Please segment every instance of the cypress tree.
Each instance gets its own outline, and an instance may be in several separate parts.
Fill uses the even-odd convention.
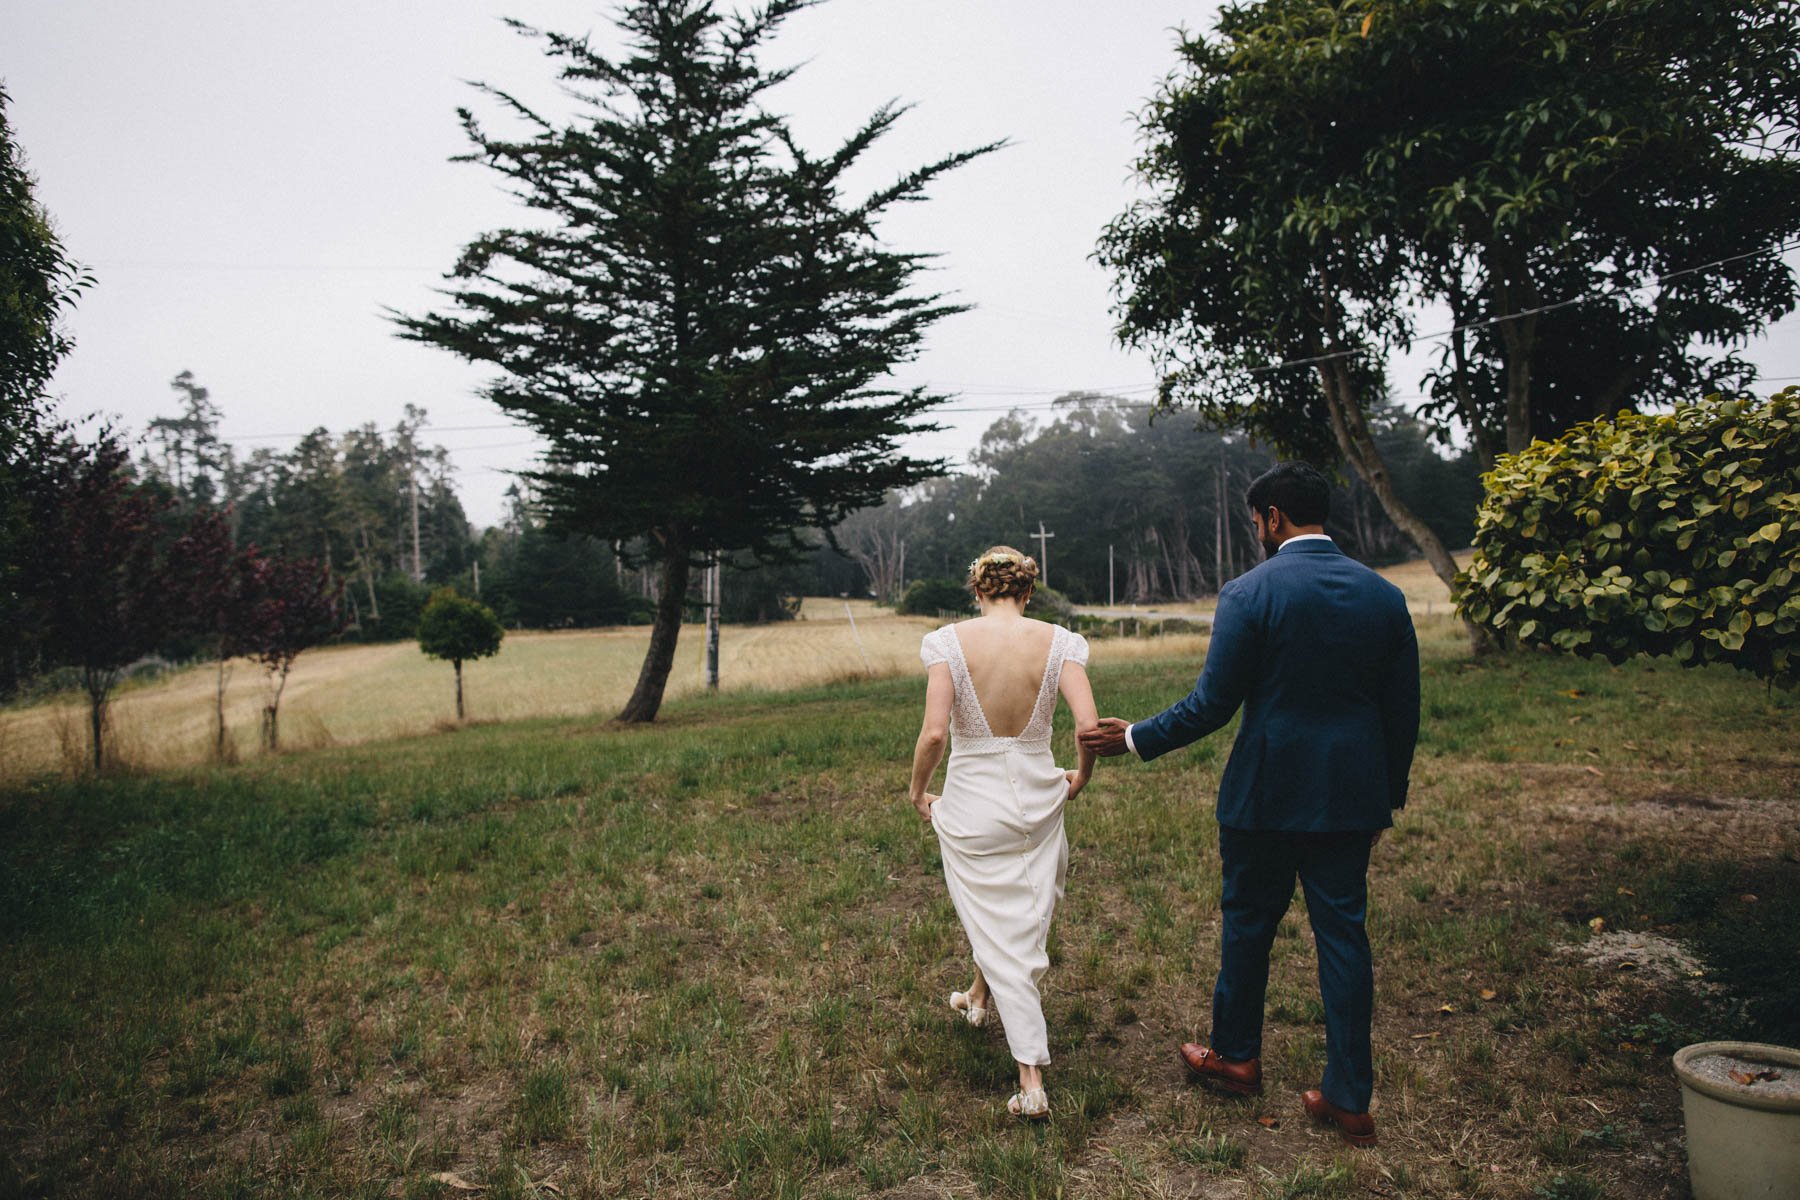
[[[492,86],[481,89],[525,127],[517,140],[490,134],[466,108],[458,114],[475,150],[462,158],[497,170],[536,219],[529,225],[484,234],[466,247],[444,292],[455,307],[422,316],[395,315],[402,334],[499,369],[484,394],[538,431],[550,445],[544,463],[529,473],[551,526],[636,547],[659,568],[659,594],[649,651],[621,720],[654,720],[672,663],[692,566],[737,550],[778,562],[803,550],[797,530],[830,527],[851,511],[943,470],[943,463],[900,455],[896,444],[943,395],[884,385],[890,367],[913,356],[929,324],[964,307],[911,288],[931,257],[884,248],[874,224],[892,205],[920,199],[936,177],[997,147],[997,143],[944,157],[859,200],[844,197],[844,176],[904,111],[884,105],[832,153],[816,158],[798,146],[785,120],[765,107],[765,93],[792,73],[761,68],[757,51],[806,0],[777,0],[744,16],[724,15],[706,0],[633,0],[617,16],[629,50],[610,59],[579,38],[512,25],[541,43],[578,115],[560,124]]]

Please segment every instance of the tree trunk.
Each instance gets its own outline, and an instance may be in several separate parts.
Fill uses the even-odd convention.
[[[264,746],[267,751],[272,752],[278,750],[278,709],[280,700],[291,665],[291,661],[285,663],[272,673],[273,677],[271,681],[273,689],[264,707],[262,729]]]
[[[1452,331],[1452,348],[1455,365],[1455,388],[1458,410],[1469,427],[1472,445],[1480,471],[1484,474],[1493,470],[1495,463],[1495,455],[1486,430],[1476,407],[1469,382],[1464,332],[1457,317],[1458,327]]]
[[[464,701],[462,671],[462,660],[454,658],[453,663],[455,676],[456,694],[456,708],[457,718],[460,723],[464,718]]]
[[[225,715],[225,697],[230,677],[229,658],[221,654],[218,663],[215,703],[215,759],[221,762],[228,761],[227,744],[227,731]]]
[[[1341,453],[1379,501],[1391,522],[1414,543],[1454,599],[1458,569],[1453,558],[1433,530],[1400,499],[1366,421],[1346,359],[1338,358],[1319,363],[1319,370],[1333,429]],[[1478,655],[1489,649],[1489,639],[1483,628],[1464,620],[1473,651]]]
[[[1505,354],[1505,414],[1507,451],[1514,454],[1526,449],[1532,441],[1530,397],[1539,316],[1524,315],[1537,307],[1539,296],[1521,254],[1502,243],[1489,246],[1490,263],[1489,276],[1496,295],[1497,328]]]
[[[617,719],[628,722],[652,722],[657,715],[673,662],[681,625],[690,571],[685,544],[671,541],[665,543],[666,556],[659,572],[659,588],[650,643],[634,691]]]
[[[104,717],[108,689],[99,688],[94,682],[89,682],[88,689],[90,704],[90,727],[93,771],[97,776],[103,770],[103,739]]]

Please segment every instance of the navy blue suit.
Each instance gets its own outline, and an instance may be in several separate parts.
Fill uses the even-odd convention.
[[[1220,784],[1217,810],[1223,876],[1221,965],[1214,995],[1212,1049],[1231,1060],[1259,1057],[1270,944],[1299,877],[1318,946],[1321,994],[1326,1011],[1327,1063],[1322,1089],[1328,1101],[1350,1112],[1366,1112],[1373,1087],[1370,1036],[1373,993],[1372,964],[1364,926],[1371,834],[1392,825],[1392,811],[1404,805],[1419,720],[1418,650],[1411,620],[1401,591],[1324,539],[1286,542],[1274,556],[1221,589],[1207,661],[1191,695],[1130,729],[1130,744],[1145,761],[1187,745],[1225,725],[1241,705],[1244,718]]]

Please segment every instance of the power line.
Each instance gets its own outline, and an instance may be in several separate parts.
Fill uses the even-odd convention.
[[[441,273],[441,268],[393,264],[322,264],[288,263],[122,262],[93,263],[92,270],[134,270],[280,272],[301,272],[310,271],[333,272]]]
[[[1782,253],[1800,247],[1800,239],[1790,242],[1769,244],[1756,250],[1669,272],[1642,283],[1586,293],[1512,313],[1483,319],[1411,339],[1416,342],[1428,342],[1444,339],[1456,333],[1477,330],[1554,311],[1593,300],[1628,294],[1684,276],[1699,273],[1771,252]],[[1263,374],[1298,366],[1303,366],[1371,353],[1366,349],[1347,349],[1248,368],[1247,374]]]

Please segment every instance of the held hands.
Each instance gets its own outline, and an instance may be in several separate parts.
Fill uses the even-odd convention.
[[[932,819],[931,805],[939,799],[938,795],[927,792],[911,797],[911,801],[922,820],[929,823]]]
[[[1092,773],[1084,773],[1078,770],[1073,769],[1065,771],[1065,776],[1068,786],[1067,800],[1073,800],[1085,787],[1090,780]]]
[[[1125,736],[1131,722],[1116,718],[1101,718],[1097,726],[1078,735],[1079,744],[1085,749],[1101,757],[1113,757],[1125,754],[1127,750]]]

